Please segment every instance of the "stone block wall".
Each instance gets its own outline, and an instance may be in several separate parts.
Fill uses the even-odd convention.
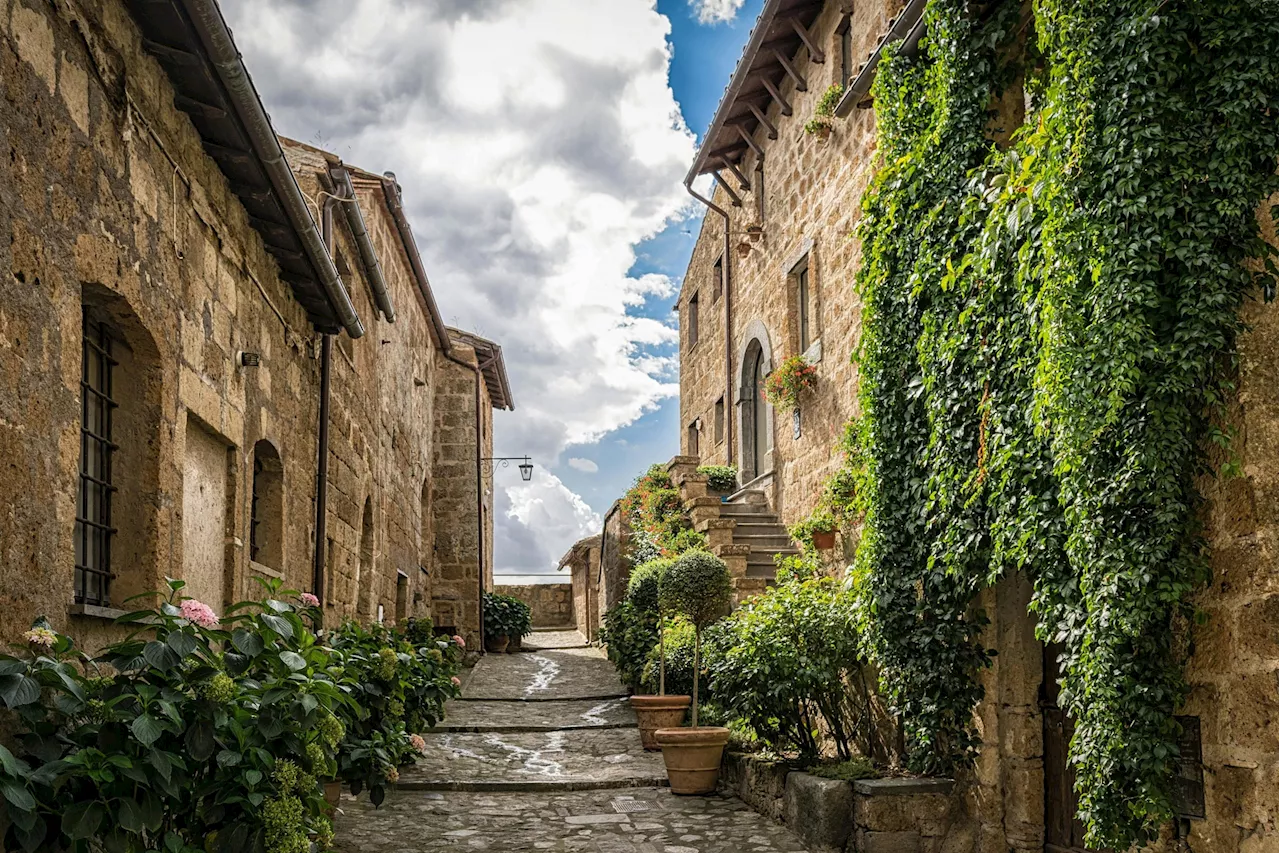
[[[569,583],[551,584],[501,585],[494,586],[494,591],[517,598],[529,605],[532,617],[532,628],[537,629],[570,629],[576,626],[573,591]]]
[[[600,564],[595,580],[599,625],[603,625],[604,615],[625,597],[631,566],[628,555],[629,549],[630,527],[617,502],[605,513],[600,549]]]

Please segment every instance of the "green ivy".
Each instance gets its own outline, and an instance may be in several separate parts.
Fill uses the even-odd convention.
[[[989,657],[977,639],[984,619],[971,605],[980,587],[1015,569],[1032,578],[1039,636],[1063,646],[1061,702],[1077,721],[1070,751],[1088,845],[1123,849],[1153,838],[1170,815],[1177,732],[1173,714],[1187,693],[1174,630],[1190,613],[1189,596],[1207,577],[1197,480],[1209,471],[1207,449],[1231,441],[1221,415],[1232,396],[1240,308],[1262,278],[1274,281],[1273,249],[1262,242],[1254,215],[1276,183],[1277,10],[1275,0],[1037,0],[1026,89],[1035,95],[1034,109],[1006,152],[988,143],[988,107],[1008,83],[1002,39],[1013,28],[1000,12],[982,24],[968,18],[961,0],[932,0],[918,60],[887,53],[875,86],[881,166],[864,200],[860,286],[864,307],[858,445],[846,477],[867,517],[857,562],[886,694],[901,719],[913,770],[947,772],[969,760],[976,744],[970,712],[982,694],[974,676]]]

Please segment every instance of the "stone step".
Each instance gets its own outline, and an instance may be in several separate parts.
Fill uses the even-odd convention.
[[[721,516],[750,516],[757,517],[762,516],[775,517],[766,504],[724,503],[719,507]]]
[[[554,700],[531,704],[516,700],[469,700],[464,698],[451,700],[445,705],[445,718],[430,731],[434,733],[464,732],[481,733],[486,732],[523,733],[586,729],[619,729],[636,727],[636,718],[626,696],[602,700]]]
[[[753,550],[771,549],[775,550],[792,548],[791,539],[784,533],[737,535],[736,530],[733,538],[734,544],[745,544],[751,546]]]

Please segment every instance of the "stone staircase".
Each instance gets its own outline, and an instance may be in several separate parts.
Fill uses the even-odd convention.
[[[698,457],[676,456],[668,464],[667,469],[678,489],[694,529],[707,537],[709,550],[726,562],[733,580],[736,603],[763,591],[776,577],[775,555],[799,553],[779,518],[769,509],[765,495],[758,491],[739,492],[726,502],[720,494],[709,492],[706,476],[695,473],[699,463]]]

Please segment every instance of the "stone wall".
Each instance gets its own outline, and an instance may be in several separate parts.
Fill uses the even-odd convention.
[[[186,114],[174,108],[175,91],[120,0],[97,3],[0,0],[0,130],[8,153],[0,162],[0,263],[8,277],[0,307],[0,465],[15,500],[0,518],[1,635],[11,641],[41,614],[92,650],[118,634],[108,621],[124,598],[180,576],[215,609],[258,591],[254,578],[277,577],[293,588],[324,592],[326,622],[429,613],[440,549],[450,553],[461,529],[448,518],[440,529],[450,547],[438,548],[432,503],[469,500],[474,531],[475,477],[434,478],[437,428],[454,405],[474,422],[470,371],[461,367],[466,399],[436,398],[440,346],[377,180],[359,176],[354,182],[398,315],[393,324],[377,315],[355,244],[341,214],[335,216],[333,256],[368,333],[362,339],[336,338],[333,361],[326,560],[322,590],[313,582],[320,338]],[[113,339],[115,426],[112,587],[107,607],[73,604],[80,432],[83,323],[87,316],[108,329]],[[332,154],[284,141],[302,192],[319,199],[319,174],[338,161]],[[255,460],[265,471],[256,538],[251,529]],[[489,455],[490,411],[482,393],[482,455]],[[259,355],[257,367],[241,367],[242,351]],[[474,460],[475,437],[470,447],[449,452]]]
[[[802,48],[793,61],[809,78],[808,91],[798,92],[788,78],[779,87],[795,112],[783,117],[773,102],[766,113],[779,132],[771,141],[761,129],[754,140],[765,151],[763,185],[744,192],[738,208],[718,189],[714,200],[731,213],[731,250],[722,258],[724,225],[715,212],[705,216],[678,302],[681,330],[680,451],[707,464],[737,464],[750,479],[749,434],[744,437],[744,357],[754,341],[762,344],[767,369],[800,352],[795,265],[807,261],[812,291],[809,305],[816,339],[806,352],[818,367],[818,386],[802,400],[800,435],[768,411],[764,475],[755,482],[787,525],[807,515],[819,498],[823,481],[841,464],[835,446],[845,421],[856,415],[857,369],[848,356],[857,346],[860,306],[853,288],[860,247],[852,235],[873,164],[875,111],[855,110],[824,143],[801,130],[838,65],[839,49],[828,49],[826,64],[814,64]],[[1193,629],[1194,653],[1186,670],[1191,692],[1182,713],[1199,717],[1208,819],[1190,821],[1190,848],[1233,853],[1277,848],[1277,674],[1278,514],[1277,433],[1277,310],[1254,299],[1241,312],[1249,330],[1239,339],[1240,376],[1231,418],[1239,433],[1232,447],[1243,463],[1243,476],[1228,480],[1206,479],[1203,486],[1213,579],[1195,601],[1209,619]],[[958,785],[960,801],[978,823],[961,849],[979,851],[1042,851],[1045,828],[1044,714],[1041,709],[1044,652],[1029,614],[1030,588],[1026,578],[1010,578],[981,594],[977,603],[992,617],[984,640],[1000,654],[981,677],[986,697],[975,714],[983,745],[972,777]],[[897,0],[852,5],[854,56],[865,56],[903,5]],[[991,136],[1002,143],[1022,121],[1024,100],[1017,82],[997,103]],[[844,5],[831,0],[809,30],[820,44],[831,45]],[[726,341],[723,297],[717,297],[717,260],[728,266],[733,311]],[[1258,213],[1273,244],[1277,235],[1268,213],[1274,197]],[[764,232],[757,242],[744,239],[745,228],[758,221]],[[690,304],[695,294],[700,305],[695,344]],[[717,430],[717,401],[725,400],[725,427]],[[749,154],[740,171],[753,175],[754,157]],[[726,345],[732,358],[732,375],[725,376]]]
[[[558,570],[569,570],[573,602],[574,624],[589,642],[593,642],[598,638],[599,620],[598,588],[596,582],[600,565],[602,537],[597,535],[580,540],[573,545],[559,562]]]
[[[625,597],[631,566],[628,554],[630,528],[616,501],[605,514],[601,539],[600,564],[594,581],[598,611],[598,624],[602,627],[605,614]]]
[[[532,628],[537,629],[570,629],[576,625],[572,586],[568,583],[551,584],[497,585],[493,591],[517,598],[529,605],[532,617]]]

